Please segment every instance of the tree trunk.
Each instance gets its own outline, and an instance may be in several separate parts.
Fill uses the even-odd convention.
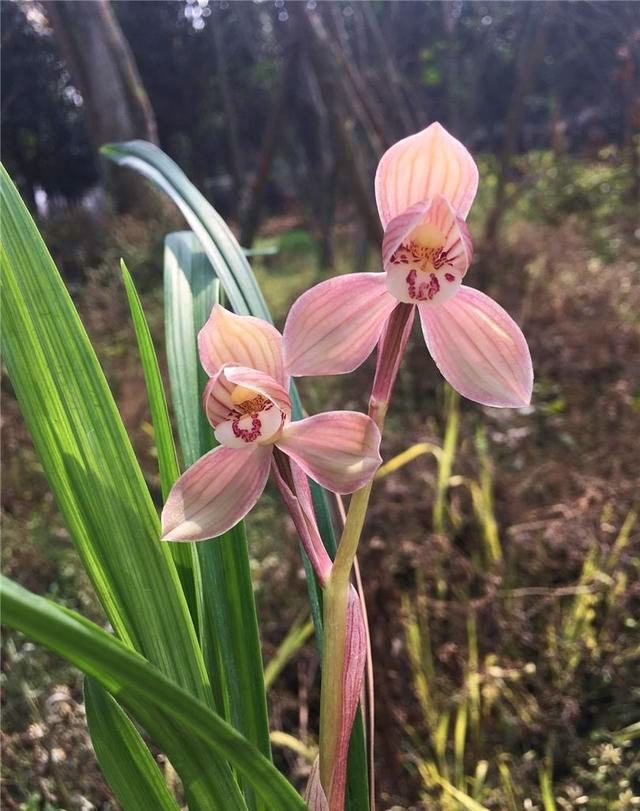
[[[97,149],[105,143],[140,138],[157,144],[157,132],[154,114],[143,86],[131,51],[120,27],[114,17],[107,0],[59,0],[45,4],[45,9],[74,82],[82,94],[89,133]],[[112,170],[110,176],[118,208],[122,210],[135,207],[148,199],[147,187],[125,170]]]
[[[226,34],[223,30],[222,14],[218,13],[209,26],[213,35],[217,71],[221,94],[225,123],[225,130],[227,138],[229,169],[234,185],[236,202],[232,210],[233,217],[237,214],[240,197],[243,191],[243,181],[244,171],[239,133],[237,109],[229,78],[227,67],[228,62],[226,52]]]
[[[297,15],[305,35],[302,40],[307,50],[310,64],[316,77],[324,103],[327,109],[335,142],[343,160],[343,166],[351,186],[352,195],[364,223],[369,240],[374,244],[379,244],[382,237],[382,229],[378,218],[373,191],[373,184],[369,182],[368,173],[361,163],[360,152],[354,141],[352,116],[359,116],[359,110],[353,108],[354,94],[347,91],[344,79],[339,73],[332,54],[328,35],[319,15],[313,11],[308,13],[303,8]],[[368,136],[370,146],[372,133],[360,118],[362,134]]]
[[[529,15],[525,23],[516,68],[516,77],[507,118],[505,136],[502,148],[499,154],[499,173],[494,202],[485,226],[485,238],[490,246],[495,246],[500,223],[509,203],[506,192],[509,169],[512,157],[517,147],[526,108],[526,98],[534,82],[537,69],[543,58],[547,32],[550,21],[555,12],[554,4],[531,4],[528,8]]]
[[[284,59],[279,80],[279,85],[273,98],[270,115],[266,125],[258,168],[240,212],[240,243],[247,248],[251,248],[257,232],[263,200],[274,156],[281,141],[283,121],[290,98],[293,79],[297,75],[298,43],[296,39],[288,45],[288,53]]]

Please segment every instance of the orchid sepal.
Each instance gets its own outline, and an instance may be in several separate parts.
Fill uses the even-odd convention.
[[[386,289],[384,275],[379,273],[359,273],[332,278],[315,286],[298,298],[289,312],[284,330],[284,353],[286,368],[292,376],[341,374],[353,371],[370,355],[378,341],[386,320],[397,303]]]
[[[428,348],[441,373],[454,389],[467,398],[487,406],[502,407],[524,407],[530,403],[533,383],[533,369],[527,342],[518,325],[498,303],[479,291],[463,285],[457,295],[450,301],[438,306],[420,305],[419,311],[422,328]]]

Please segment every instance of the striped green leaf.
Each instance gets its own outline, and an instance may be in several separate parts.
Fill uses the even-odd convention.
[[[307,805],[267,758],[208,706],[170,680],[138,653],[78,614],[30,592],[5,577],[0,576],[4,624],[18,630],[62,656],[98,682],[141,723],[153,739],[165,750],[184,781],[183,761],[187,760],[195,765],[190,780],[185,787],[197,801],[190,808],[227,811],[240,811],[246,806],[231,784],[220,783],[218,795],[202,797],[202,786],[210,782],[210,773],[214,764],[226,760],[252,785],[266,808],[282,811],[303,811]]]
[[[170,197],[182,213],[200,242],[223,286],[234,311],[239,314],[253,314],[271,321],[269,312],[259,287],[243,251],[225,222],[211,205],[187,178],[177,165],[159,148],[145,141],[131,141],[104,145],[101,150],[102,154],[119,165],[133,169],[149,179]]]
[[[156,511],[105,379],[74,306],[34,224],[4,168],[0,167],[0,202],[3,214],[3,238],[0,250],[2,297],[2,349],[10,379],[52,490],[85,567],[114,630],[126,646],[140,652],[165,675],[209,707],[214,704],[208,676],[189,611],[168,546],[159,542],[159,524]],[[166,752],[179,770],[188,793],[192,810],[245,806],[228,763],[201,746],[194,746],[175,728],[171,736],[142,705],[137,716],[151,734],[172,746]]]
[[[177,682],[207,702],[212,698],[197,640],[168,547],[160,543],[157,514],[110,391],[92,347],[64,285],[35,226],[4,168],[0,172],[0,199],[3,215],[3,237],[0,249],[3,318],[2,343],[4,360],[23,414],[52,489],[80,555],[110,621],[120,639],[141,652]]]
[[[88,726],[97,760],[107,781],[123,811],[147,811],[151,808],[161,811],[179,811],[179,807],[169,791],[158,766],[134,724],[112,696],[96,681],[87,677],[84,684],[84,696]]]
[[[179,466],[170,421],[168,408],[158,362],[148,325],[133,281],[124,261],[121,261],[121,269],[140,355],[148,398],[154,432],[163,498],[167,497],[171,487],[180,474]],[[169,546],[194,623],[199,629],[201,621],[201,585],[198,559],[193,544],[170,543]]]
[[[227,719],[267,757],[271,756],[266,698],[259,635],[244,522],[219,538],[196,544],[202,573],[204,618],[202,644],[212,683],[216,686],[218,699]],[[165,318],[168,361],[176,422],[186,464],[191,464],[210,449],[214,442],[211,430],[202,424],[200,394],[204,386],[203,373],[198,360],[196,338],[217,298],[218,286],[213,270],[196,237],[190,231],[167,235],[165,246]],[[252,791],[246,793],[248,804],[253,805]]]

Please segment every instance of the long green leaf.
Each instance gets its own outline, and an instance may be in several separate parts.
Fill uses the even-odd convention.
[[[141,722],[153,739],[166,750],[175,766],[179,768],[179,747],[158,739],[158,726],[166,719],[173,719],[175,729],[182,731],[180,743],[189,758],[195,740],[201,747],[205,743],[211,753],[228,760],[251,784],[269,809],[281,811],[303,811],[306,807],[299,795],[273,765],[254,746],[207,706],[170,680],[140,655],[124,645],[116,638],[76,613],[32,593],[2,575],[0,581],[2,597],[3,622],[50,648],[100,683],[107,690]],[[238,811],[244,807],[241,798],[229,796],[222,785],[219,796],[202,808],[217,809],[226,807],[226,811]],[[207,770],[203,765],[191,788],[195,793],[198,789],[198,782],[207,783]]]
[[[119,165],[134,169],[160,187],[176,204],[200,241],[224,287],[232,307],[237,314],[254,314],[271,321],[270,315],[262,294],[243,252],[225,222],[197,189],[191,184],[175,162],[157,147],[145,141],[132,141],[105,145],[101,150],[102,154]]]
[[[84,686],[84,696],[88,726],[97,760],[107,781],[123,811],[147,811],[151,808],[161,811],[179,811],[179,807],[170,792],[155,761],[135,726],[113,697],[96,681],[87,677]]]
[[[170,421],[168,408],[158,362],[148,325],[133,281],[124,261],[121,261],[121,269],[141,359],[154,432],[163,498],[167,497],[171,487],[180,474],[179,466]],[[199,628],[201,620],[201,584],[198,558],[193,544],[171,543],[169,547],[180,579],[194,624]]]
[[[192,232],[176,232],[166,236],[164,256],[164,281],[165,337],[173,407],[178,435],[185,466],[191,466],[202,454],[202,449],[211,447],[214,440],[212,431],[201,405],[201,393],[206,382],[206,376],[199,363],[196,341],[198,332],[208,317],[214,304],[220,300],[220,285],[211,265],[198,240]]]
[[[0,259],[2,294],[2,341],[4,361],[24,416],[52,490],[85,567],[114,630],[125,644],[139,651],[160,670],[206,704],[214,704],[207,673],[194,628],[169,548],[159,542],[160,527],[155,509],[98,361],[63,283],[34,224],[4,168],[0,166],[0,199],[3,229]],[[195,786],[193,808],[218,808],[222,797],[243,804],[228,764],[195,748],[191,759],[184,758],[181,776],[187,788]],[[188,748],[177,733],[171,747]]]
[[[271,757],[267,709],[259,635],[244,521],[219,538],[197,544],[203,583],[204,617],[202,643],[212,682],[222,694],[225,717],[267,757]],[[203,428],[199,404],[204,382],[196,348],[197,333],[205,322],[217,297],[218,287],[214,272],[197,239],[191,232],[168,234],[165,243],[165,318],[169,367],[176,420],[186,464],[191,464],[211,448],[214,440],[211,431]],[[253,805],[252,791],[246,793],[248,804]],[[194,413],[193,404],[199,407]]]
[[[159,520],[112,396],[85,331],[63,283],[34,224],[4,168],[0,169],[3,239],[0,248],[3,319],[2,342],[5,364],[37,451],[61,511],[110,622],[121,639],[138,650],[171,677],[205,701],[211,700],[206,673],[193,627],[168,547],[159,542]]]

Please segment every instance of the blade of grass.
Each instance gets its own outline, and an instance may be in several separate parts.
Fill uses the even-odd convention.
[[[476,766],[472,786],[472,796],[474,800],[479,801],[481,798],[484,788],[489,766],[488,760],[479,760]]]
[[[438,533],[443,534],[445,529],[446,496],[449,486],[453,464],[455,459],[459,424],[459,395],[446,383],[444,387],[445,407],[445,431],[442,450],[437,458],[438,462],[437,491],[433,511],[434,530]]]
[[[467,794],[450,783],[446,778],[439,774],[437,770],[432,764],[430,769],[428,764],[420,762],[418,765],[419,772],[427,784],[435,783],[441,787],[445,793],[455,800],[461,807],[467,811],[489,811],[486,807],[482,805]]]
[[[123,811],[147,811],[151,807],[160,811],[179,811],[179,806],[169,791],[158,767],[139,732],[115,699],[96,680],[86,677],[84,684],[84,698],[88,725],[94,750],[100,767]]]
[[[544,763],[538,765],[538,770],[539,782],[544,811],[557,811],[555,800],[553,794],[553,771],[552,766],[549,760],[545,759]]]
[[[163,499],[167,498],[170,488],[179,476],[180,472],[170,421],[168,408],[158,362],[146,318],[131,276],[123,260],[121,260],[121,270],[137,341],[144,376],[155,439]],[[195,627],[200,629],[202,620],[201,592],[202,590],[198,557],[193,544],[177,543],[169,543],[169,547],[175,564]]]
[[[311,635],[313,632],[313,625],[312,621],[308,620],[305,622],[296,621],[291,627],[272,658],[267,665],[264,672],[265,687],[268,690],[280,673]]]
[[[0,576],[4,623],[47,646],[96,680],[139,720],[154,740],[165,749],[184,781],[181,763],[186,759],[197,766],[191,785],[185,785],[198,797],[203,786],[211,783],[216,763],[228,760],[253,786],[268,808],[283,811],[304,811],[306,806],[295,790],[268,760],[248,741],[211,709],[165,676],[142,656],[82,616],[28,591],[4,576]],[[205,798],[209,804],[199,805],[203,809],[243,809],[245,805],[233,782],[219,782],[217,795]],[[197,755],[207,754],[206,760]]]
[[[457,710],[454,728],[454,775],[453,782],[460,789],[464,789],[464,757],[466,745],[467,719],[467,704],[465,700],[462,700]]]

